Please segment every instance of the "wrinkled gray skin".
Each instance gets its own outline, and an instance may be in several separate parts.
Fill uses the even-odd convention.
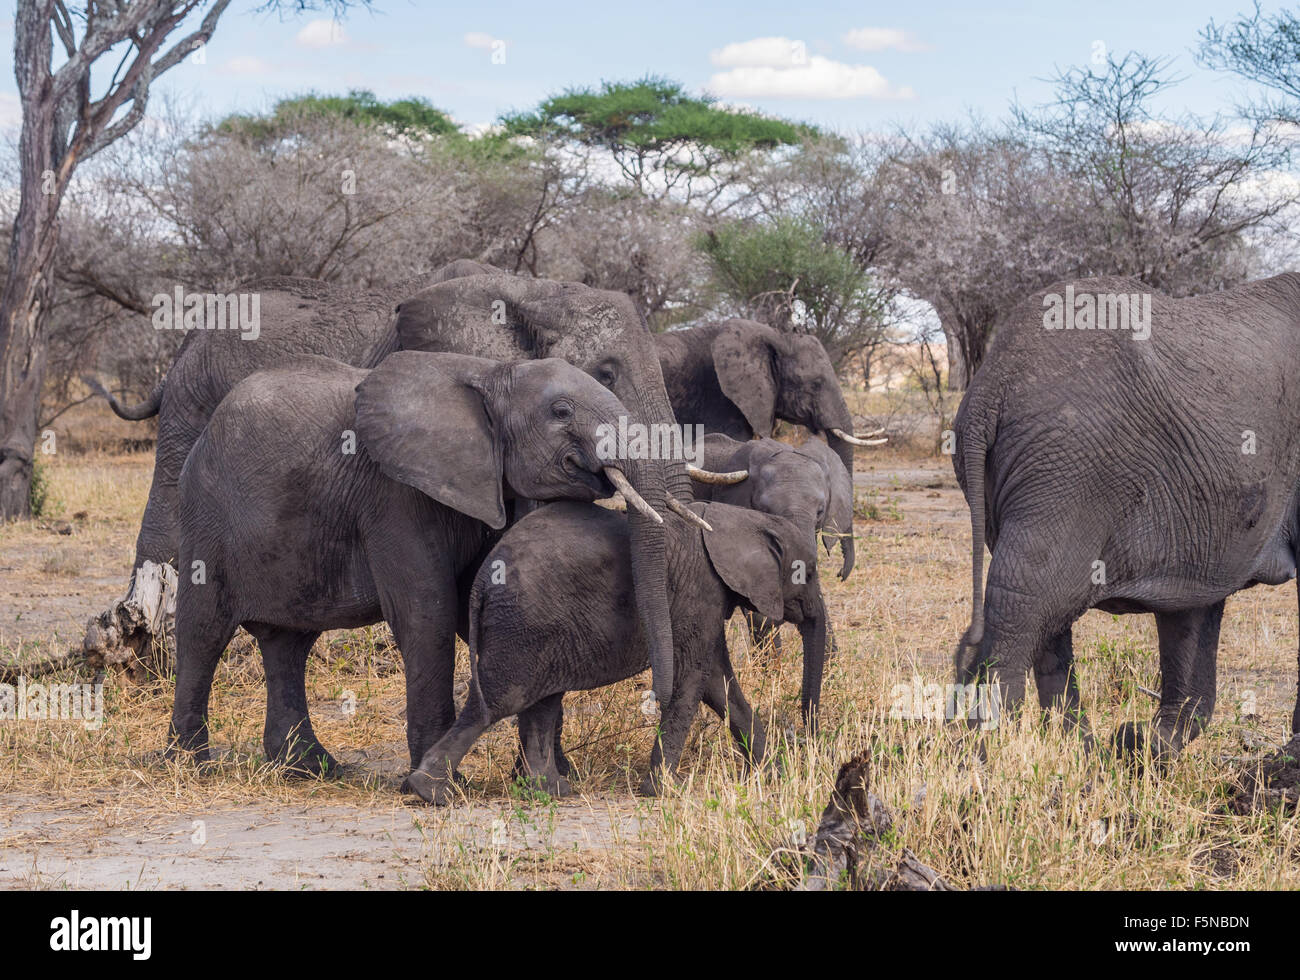
[[[827,445],[812,437],[798,448],[769,438],[739,442],[725,435],[709,434],[705,441],[705,468],[716,472],[748,470],[748,480],[732,485],[697,484],[696,497],[759,511],[789,519],[815,545],[821,536],[829,553],[837,537],[841,544],[852,534],[852,482],[840,459]],[[803,699],[805,723],[815,724],[826,651],[825,632],[818,643],[808,630],[802,636],[805,662]],[[757,644],[769,639],[780,653],[780,631],[772,621],[751,615],[751,631]],[[846,577],[849,564],[847,553],[840,577]],[[813,619],[826,624],[824,610]]]
[[[855,447],[831,434],[832,427],[853,434],[853,422],[831,361],[820,341],[812,335],[782,333],[760,322],[731,318],[718,324],[657,334],[654,338],[673,411],[681,425],[703,424],[707,433],[717,432],[741,441],[770,437],[777,419],[798,424],[824,436],[852,479]],[[845,563],[840,576],[846,577],[854,562],[852,538],[844,540]]]
[[[294,359],[245,379],[223,401],[196,443],[181,474],[181,570],[176,621],[176,693],[171,729],[172,747],[206,756],[208,699],[215,666],[238,626],[243,625],[260,642],[269,694],[263,745],[269,757],[305,774],[336,766],[313,732],[307,711],[304,674],[307,655],[320,632],[388,621],[403,657],[406,677],[408,745],[413,767],[455,718],[452,693],[459,576],[471,576],[493,530],[505,526],[507,498],[594,500],[614,492],[596,455],[598,425],[615,424],[626,411],[613,394],[559,358],[509,364],[460,355],[398,351],[369,372],[316,356]],[[642,478],[633,463],[623,465],[634,488]],[[193,571],[201,560],[205,581],[196,585]],[[355,452],[347,452],[349,432],[355,434]]]
[[[187,335],[166,377],[144,403],[126,408],[103,390],[115,414],[132,421],[159,415],[155,470],[137,542],[134,569],[147,561],[175,564],[179,544],[177,483],[187,455],[218,405],[234,386],[254,372],[300,355],[322,355],[357,367],[371,368],[399,346],[392,326],[393,310],[400,301],[429,286],[467,275],[496,273],[498,269],[461,259],[422,277],[405,280],[381,289],[362,291],[305,278],[269,277],[243,285],[239,292],[259,294],[261,330],[257,339],[246,340],[235,330],[194,330]]]
[[[1288,274],[1220,293],[1179,300],[1153,294],[1150,338],[1138,341],[1129,330],[1045,330],[1043,295],[1064,296],[1064,282],[1031,297],[1002,325],[957,414],[955,469],[972,511],[974,616],[957,654],[957,681],[971,684],[986,673],[996,678],[1005,709],[1023,699],[1026,672],[1033,669],[1041,706],[1060,705],[1087,732],[1074,671],[1071,625],[1086,609],[1156,614],[1162,694],[1151,728],[1126,726],[1116,733],[1116,744],[1135,752],[1149,738],[1156,757],[1174,755],[1210,721],[1215,703],[1217,642],[1225,597],[1257,583],[1279,584],[1295,577],[1300,476],[1300,387],[1294,379],[1300,360],[1300,276]],[[1137,280],[1106,278],[1074,281],[1075,294],[1147,293]],[[985,540],[992,550],[985,595],[980,594]]]
[[[536,510],[510,528],[482,564],[475,579],[469,606],[472,679],[468,698],[454,725],[408,777],[406,787],[428,802],[448,803],[451,773],[481,733],[498,720],[518,713],[524,772],[550,795],[569,794],[568,764],[558,746],[564,692],[600,687],[634,675],[649,666],[647,643],[631,616],[634,583],[629,560],[628,525],[622,515],[582,504],[558,503]],[[765,731],[741,692],[727,653],[724,623],[738,604],[754,608],[771,618],[802,622],[821,608],[815,573],[802,585],[793,584],[792,563],[800,559],[815,571],[816,553],[801,530],[782,518],[717,503],[696,503],[692,507],[712,525],[712,533],[675,521],[668,537],[677,684],[672,701],[663,706],[660,730],[642,792],[653,794],[674,771],[700,699],[728,722],[734,738],[752,761],[762,760]],[[498,568],[505,582],[492,581]]]
[[[195,331],[185,342],[160,389],[144,406],[114,409],[130,418],[160,414],[155,474],[137,546],[136,569],[145,559],[171,563],[177,552],[177,481],[188,452],[223,397],[245,376],[299,354],[319,354],[361,367],[372,367],[395,349],[451,352],[510,361],[559,356],[596,378],[625,404],[633,421],[649,424],[674,423],[654,345],[644,320],[627,296],[575,284],[515,277],[464,259],[422,278],[364,294],[305,279],[268,279],[243,288],[261,292],[261,336],[256,340],[242,340],[235,331]],[[631,516],[638,615],[652,642],[655,694],[666,702],[672,688],[671,626],[668,619],[663,526],[637,514]],[[668,521],[678,520],[665,507],[668,493],[688,502],[693,495],[683,460],[668,460],[646,467],[643,497]]]

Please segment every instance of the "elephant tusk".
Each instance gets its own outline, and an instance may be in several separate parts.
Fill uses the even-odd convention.
[[[593,502],[596,506],[600,506],[604,509],[625,513],[627,509],[627,505],[626,500],[621,493],[616,493],[610,497],[598,499]]]
[[[699,516],[679,502],[675,497],[669,495],[667,499],[667,505],[669,510],[681,517],[689,523],[693,523],[704,530],[710,532],[714,529]]]
[[[875,439],[865,439],[845,432],[837,428],[831,428],[829,431],[838,438],[852,445],[859,446],[868,446],[884,444],[889,440],[887,438]]]
[[[636,491],[621,470],[611,466],[606,466],[603,471],[610,481],[623,496],[624,500],[643,515],[659,524],[663,524],[663,518]]]
[[[703,469],[687,463],[687,470],[692,479],[698,482],[713,485],[725,486],[737,484],[748,478],[749,474],[748,470],[741,470],[726,472],[716,472]]]
[[[886,430],[884,426],[866,433],[856,435],[858,438],[865,439],[883,434]]]

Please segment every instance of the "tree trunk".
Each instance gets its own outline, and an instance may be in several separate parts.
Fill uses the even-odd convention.
[[[963,334],[963,325],[953,316],[940,316],[940,323],[946,340],[948,367],[947,389],[955,393],[965,391],[969,384],[970,372],[967,360],[964,355]]]
[[[58,238],[58,211],[70,166],[66,157],[56,174],[52,166],[54,121],[49,113],[25,111],[19,149],[21,168],[20,201],[13,228],[3,291],[0,295],[0,518],[27,517],[30,513],[30,495],[39,406],[46,365],[47,343],[44,329],[52,292],[50,271]]]

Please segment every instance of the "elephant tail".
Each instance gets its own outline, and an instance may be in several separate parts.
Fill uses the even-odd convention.
[[[126,407],[93,375],[82,375],[82,379],[92,390],[96,394],[106,399],[111,409],[118,417],[128,421],[140,421],[158,415],[163,397],[165,379],[157,383],[146,400],[134,406]]]
[[[961,648],[978,647],[982,640],[984,629],[983,589],[986,522],[985,480],[987,445],[987,428],[973,419],[973,424],[967,427],[963,442],[962,464],[971,518],[972,548],[972,578],[971,582],[972,612],[970,624],[962,638]]]

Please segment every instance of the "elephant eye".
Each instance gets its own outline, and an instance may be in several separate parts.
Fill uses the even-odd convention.
[[[607,363],[602,365],[597,369],[596,378],[604,387],[612,387],[617,380],[618,374],[616,366],[612,364]]]
[[[553,403],[551,411],[554,418],[563,421],[567,421],[573,418],[574,412],[572,404],[565,400],[559,400]]]

